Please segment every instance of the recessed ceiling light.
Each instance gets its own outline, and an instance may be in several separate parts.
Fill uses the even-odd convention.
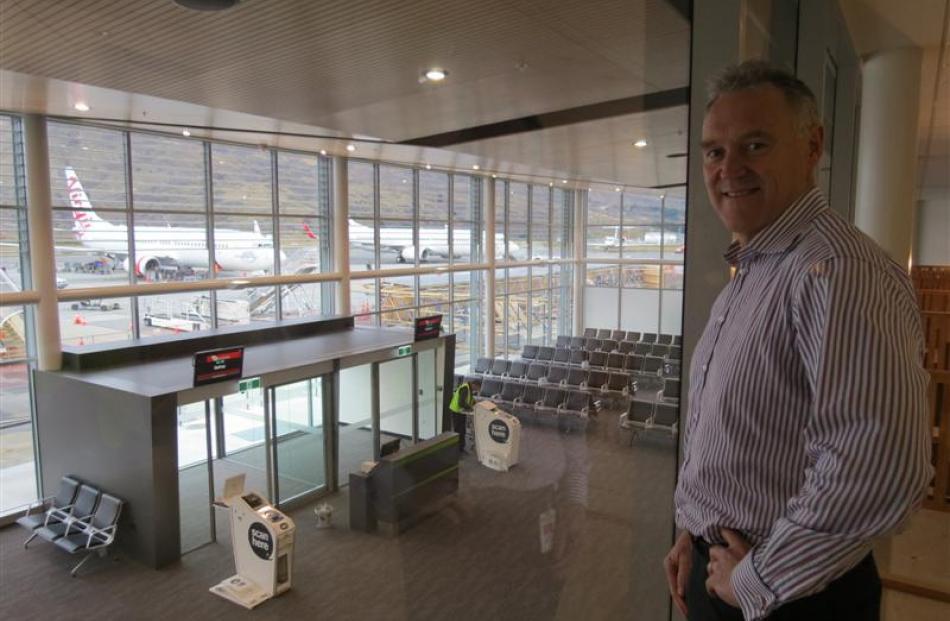
[[[190,130],[186,129],[183,129],[182,131],[182,135],[185,137],[190,137],[191,135],[191,134]]]
[[[431,164],[425,164],[425,169],[427,170],[431,170],[432,168]]]
[[[497,175],[496,174],[492,174],[491,176],[493,179],[497,178]]]
[[[562,179],[562,184],[567,184],[568,182],[568,180],[566,179]]]
[[[447,77],[448,73],[447,71],[441,68],[437,67],[433,67],[424,72],[424,78],[429,81],[435,82],[439,82],[443,80]]]
[[[325,156],[327,155],[327,151],[324,149],[322,149],[319,151],[320,155]]]
[[[89,147],[87,146],[83,146],[82,145],[81,150],[86,151],[88,151]]]
[[[476,170],[480,170],[480,166],[477,164],[476,164],[472,166],[472,169],[478,171]]]
[[[356,148],[356,146],[352,144],[347,144],[346,149],[349,152],[355,152]]]
[[[74,109],[80,112],[86,112],[90,110],[89,105],[81,101],[74,104]]]
[[[620,187],[615,187],[615,192],[621,192],[622,188]]]
[[[553,187],[553,182],[549,182],[549,187]]]
[[[640,139],[633,143],[636,148],[645,148],[648,144],[648,142],[644,139]]]

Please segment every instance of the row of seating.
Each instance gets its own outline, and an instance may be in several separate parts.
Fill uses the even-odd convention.
[[[581,345],[577,347],[559,345],[555,347],[531,345],[523,346],[522,357],[527,359],[554,360],[560,355],[565,363],[572,355],[590,355],[596,353],[617,353],[625,355],[633,353],[640,355],[652,355],[677,360],[681,359],[681,347],[677,345],[623,341],[604,340],[593,338],[570,337],[572,342],[568,345],[574,345],[573,340],[576,338],[582,341]]]
[[[551,384],[577,387],[584,390],[594,390],[602,392],[614,392],[625,395],[636,391],[636,385],[630,373],[622,370],[613,371],[539,363],[527,363],[523,361],[509,361],[502,359],[478,359],[472,375],[482,376],[478,380],[482,381],[482,391],[492,390],[485,385],[504,379],[520,383]]]
[[[601,403],[591,393],[578,389],[532,384],[525,384],[513,381],[499,382],[490,379],[483,384],[478,399],[488,399],[504,410],[519,418],[523,423],[557,427],[566,432],[582,430],[590,417],[600,411]]]
[[[631,446],[638,432],[658,428],[668,431],[675,436],[678,432],[679,414],[679,404],[659,402],[655,403],[635,400],[630,402],[627,412],[620,415],[619,424],[621,429],[631,431],[630,442]]]
[[[610,339],[618,341],[630,341],[637,342],[674,344],[681,346],[683,338],[679,335],[645,332],[604,329],[586,328],[583,334],[584,338]],[[561,345],[560,337],[557,345]]]
[[[30,505],[25,515],[17,520],[17,524],[31,532],[24,544],[25,549],[36,536],[53,543],[59,548],[71,554],[86,552],[85,557],[70,571],[75,578],[79,569],[94,554],[104,555],[115,539],[117,527],[124,501],[72,476],[63,476],[59,490],[55,496],[48,497]]]
[[[596,352],[588,352],[581,350],[569,350],[557,349],[553,358],[534,358],[530,357],[531,352],[522,353],[522,361],[528,363],[537,362],[543,364],[574,366],[581,366],[587,368],[601,368],[641,372],[652,375],[661,374],[669,375],[678,374],[680,359],[649,355]]]

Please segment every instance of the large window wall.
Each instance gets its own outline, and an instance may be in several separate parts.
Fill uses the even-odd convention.
[[[682,329],[683,264],[685,249],[685,188],[677,187],[662,191],[633,190],[618,188],[593,188],[587,195],[586,250],[583,322],[586,327],[607,328],[679,334]]]

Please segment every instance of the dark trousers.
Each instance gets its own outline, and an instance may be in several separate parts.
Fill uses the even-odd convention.
[[[870,553],[849,571],[829,584],[823,591],[788,603],[776,609],[768,618],[781,621],[801,620],[812,621],[863,621],[878,620],[880,616],[881,585],[873,557]],[[700,541],[693,546],[692,565],[687,589],[686,600],[690,621],[742,621],[743,617],[741,611],[708,594],[705,587],[707,575],[706,568],[709,561],[708,546],[705,542]]]
[[[462,413],[452,412],[453,428],[454,431],[459,434],[459,447],[460,451],[464,451],[466,442],[466,422],[467,416]]]

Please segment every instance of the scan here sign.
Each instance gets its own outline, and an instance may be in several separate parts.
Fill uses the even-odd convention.
[[[262,559],[268,560],[272,557],[274,546],[273,537],[265,525],[259,522],[253,522],[248,529],[248,536],[250,547],[255,554]]]

